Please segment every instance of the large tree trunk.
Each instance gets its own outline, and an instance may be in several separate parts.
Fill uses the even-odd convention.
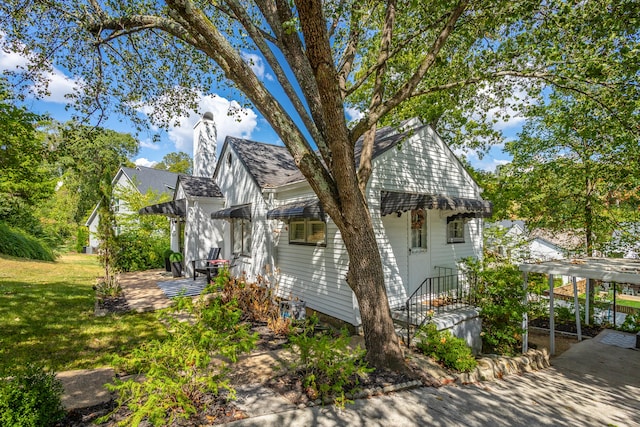
[[[342,221],[338,226],[341,231],[342,237],[349,255],[349,268],[347,276],[347,281],[358,301],[364,334],[368,362],[374,367],[401,371],[405,369],[404,356],[393,323],[385,287],[381,256],[379,251],[371,218],[367,206],[363,203],[356,203],[349,209],[345,209],[341,217]]]

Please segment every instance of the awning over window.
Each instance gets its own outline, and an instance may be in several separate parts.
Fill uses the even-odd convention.
[[[180,199],[178,200],[174,200],[158,204],[147,206],[143,208],[138,211],[141,215],[149,214],[153,214],[162,215],[170,217],[177,217],[184,218],[186,210],[186,204],[184,199]]]
[[[388,215],[394,213],[403,212],[414,209],[428,209],[449,210],[464,213],[473,213],[475,217],[490,217],[492,214],[492,203],[487,201],[439,195],[435,195],[408,193],[381,191],[381,215]]]
[[[274,219],[286,221],[292,219],[308,219],[325,220],[325,214],[318,199],[292,203],[280,206],[267,212],[267,219]]]
[[[247,204],[245,205],[233,206],[229,208],[223,209],[212,213],[211,216],[212,219],[244,219],[251,220],[251,204]]]

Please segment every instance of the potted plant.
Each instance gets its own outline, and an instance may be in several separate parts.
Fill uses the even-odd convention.
[[[182,253],[178,252],[172,252],[169,257],[169,259],[171,263],[171,270],[173,274],[173,277],[181,277],[182,275],[182,269],[183,269],[182,265],[183,257]]]
[[[165,263],[165,270],[168,272],[172,271],[171,268],[171,264],[170,257],[173,252],[170,248],[168,248],[163,251],[163,255]]]

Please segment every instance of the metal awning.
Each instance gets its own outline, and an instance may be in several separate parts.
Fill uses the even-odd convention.
[[[251,204],[242,205],[234,206],[214,212],[210,215],[212,219],[244,219],[251,220]]]
[[[180,199],[148,206],[147,206],[139,210],[138,213],[141,215],[150,214],[165,215],[163,216],[184,218],[186,211],[186,204],[184,199]]]
[[[475,217],[490,217],[492,214],[492,203],[488,201],[448,196],[444,195],[435,195],[381,191],[381,215],[388,215],[394,213],[403,212],[414,209],[429,209],[448,210],[458,212],[473,213]]]
[[[325,220],[325,214],[318,199],[304,201],[291,203],[280,206],[267,212],[267,219],[273,219],[286,221],[292,219],[308,219]]]

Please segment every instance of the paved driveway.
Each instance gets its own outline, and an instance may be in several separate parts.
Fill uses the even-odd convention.
[[[603,344],[602,339],[613,331],[605,331],[596,338],[579,343],[552,361],[553,367],[546,370],[507,377],[503,380],[464,386],[447,386],[436,389],[426,387],[359,401],[342,411],[335,408],[308,408],[271,414],[230,423],[230,426],[379,426],[389,427],[412,426],[569,426],[640,426],[640,351]]]

